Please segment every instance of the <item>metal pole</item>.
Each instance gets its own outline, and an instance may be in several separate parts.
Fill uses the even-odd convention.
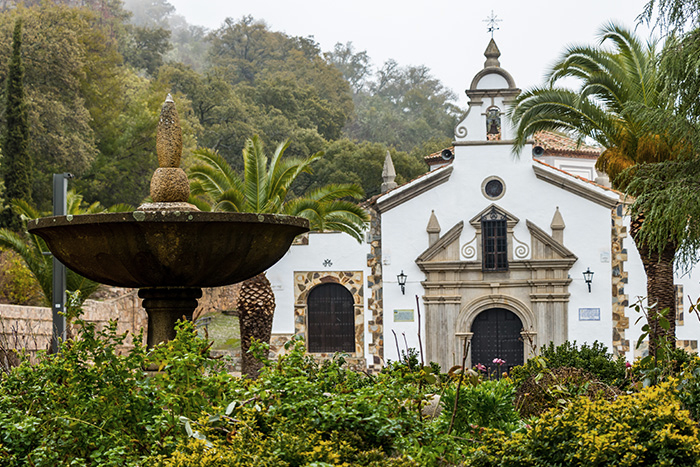
[[[66,269],[64,265],[53,256],[52,308],[53,330],[51,345],[51,353],[58,353],[60,341],[65,341],[66,337],[66,319],[65,315],[66,293]],[[61,173],[59,174],[53,174],[53,216],[62,216],[67,214],[67,180],[74,177],[69,173]]]

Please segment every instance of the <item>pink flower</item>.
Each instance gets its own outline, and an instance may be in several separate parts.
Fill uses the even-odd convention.
[[[504,360],[499,358],[495,358],[493,361],[494,364],[501,365],[505,364],[507,362]]]
[[[632,366],[633,365],[629,362],[626,362],[626,368],[631,368]]]
[[[485,366],[483,364],[479,363],[474,367],[478,370],[484,372],[487,370]]]

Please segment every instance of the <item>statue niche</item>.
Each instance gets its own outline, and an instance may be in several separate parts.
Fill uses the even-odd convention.
[[[500,110],[496,107],[492,107],[487,110],[486,118],[487,140],[490,141],[496,141],[501,140],[501,123]]]

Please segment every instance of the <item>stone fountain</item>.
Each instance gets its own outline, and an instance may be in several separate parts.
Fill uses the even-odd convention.
[[[52,253],[70,269],[92,280],[113,286],[137,288],[148,316],[147,343],[149,347],[174,338],[176,321],[184,316],[190,320],[202,294],[201,288],[229,285],[257,275],[276,263],[286,252],[297,235],[308,231],[308,220],[301,218],[281,215],[242,213],[203,212],[187,202],[190,193],[187,176],[180,167],[182,136],[176,107],[169,94],[160,113],[156,142],[159,165],[152,178],[150,193],[153,202],[144,204],[132,212],[47,217],[29,221],[27,230],[45,240]]]

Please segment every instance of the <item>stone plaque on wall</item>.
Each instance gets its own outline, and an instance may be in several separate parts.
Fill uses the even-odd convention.
[[[600,308],[579,308],[579,321],[600,321]]]
[[[394,309],[394,322],[414,322],[414,309]]]

